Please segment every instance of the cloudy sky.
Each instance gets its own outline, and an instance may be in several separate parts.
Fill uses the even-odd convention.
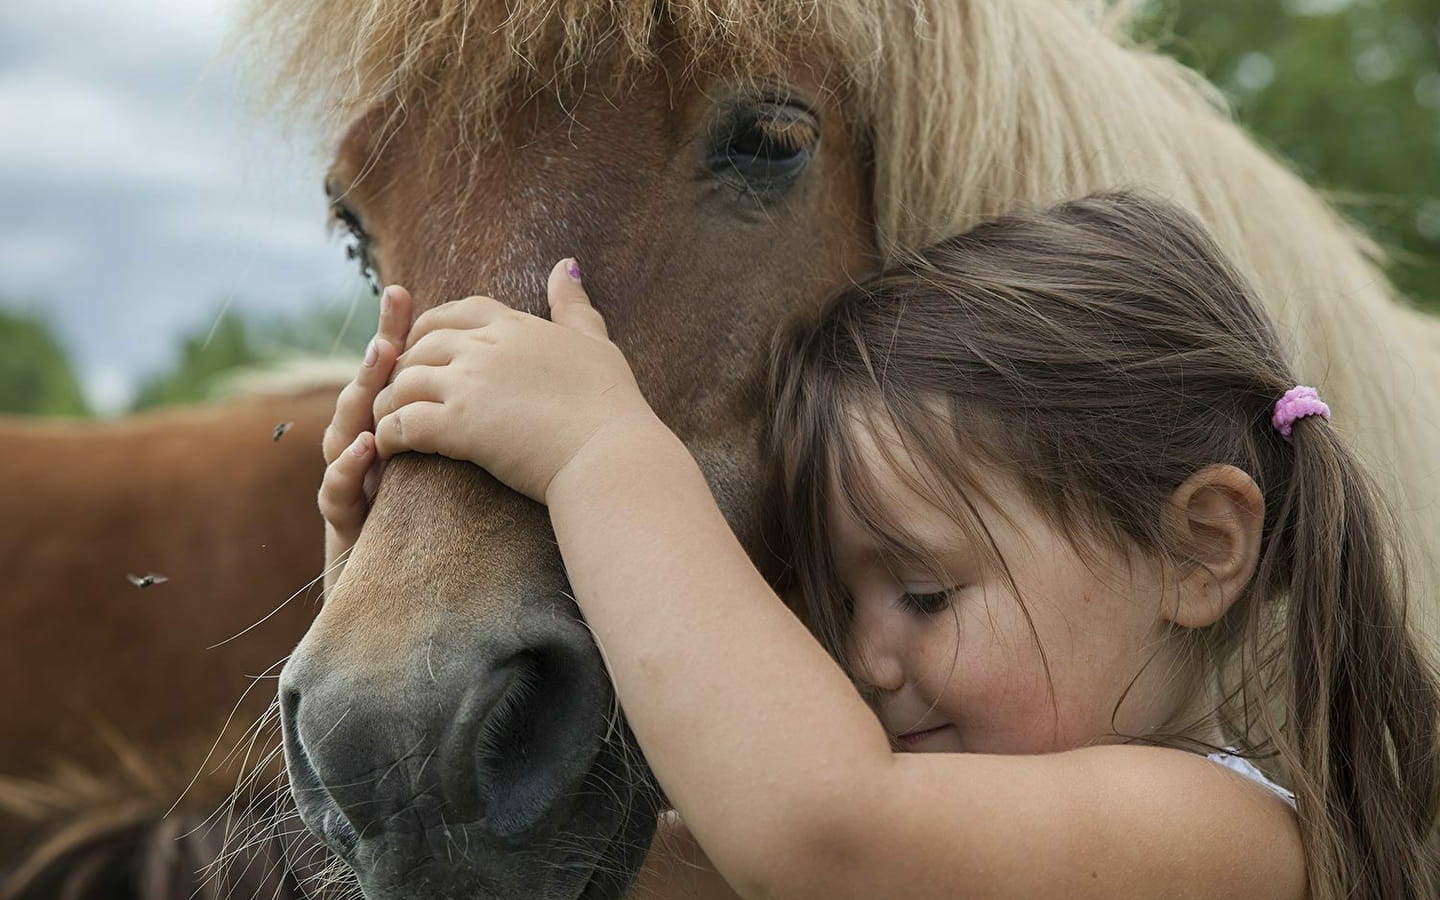
[[[235,0],[46,0],[36,3],[0,1],[0,305],[43,310],[75,359],[93,404],[104,410],[123,406],[139,377],[167,367],[180,335],[211,324],[222,304],[276,311],[307,305],[369,303],[340,244],[326,235],[321,181],[325,160],[313,154],[313,142],[284,138],[277,122],[262,118],[245,101],[245,87],[222,52]]]

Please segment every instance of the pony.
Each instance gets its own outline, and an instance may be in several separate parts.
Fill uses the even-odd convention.
[[[331,375],[300,387],[256,386],[244,395],[208,406],[168,409],[100,422],[2,418],[0,430],[7,457],[0,476],[5,515],[0,516],[0,632],[8,636],[0,662],[0,869],[37,870],[30,851],[62,834],[85,835],[90,846],[139,824],[142,810],[157,818],[180,800],[193,776],[214,782],[208,771],[242,743],[240,729],[221,741],[226,720],[249,724],[273,701],[277,661],[287,655],[312,618],[319,590],[307,591],[323,565],[322,523],[313,501],[324,471],[319,439],[333,412],[338,386]],[[224,790],[199,791],[209,805],[180,805],[181,816],[200,811],[236,788],[233,770]],[[87,819],[108,824],[96,830],[79,827]]]
[[[768,342],[779,327],[857,277],[996,213],[1122,186],[1160,195],[1197,213],[1254,283],[1373,466],[1387,475],[1412,535],[1440,534],[1436,475],[1440,328],[1395,299],[1377,267],[1378,249],[1230,120],[1214,90],[1173,61],[1125,40],[1125,8],[1070,0],[517,0],[508,3],[314,0],[252,0],[247,26],[283,101],[332,123],[339,147],[325,181],[334,216],[354,233],[362,266],[411,289],[421,309],[480,292],[541,312],[544,273],[555,258],[578,257],[591,294],[656,410],[695,452],[732,524],[767,574],[782,570],[763,540],[762,388]],[[279,696],[287,767],[300,817],[349,865],[372,900],[443,897],[567,900],[621,897],[641,862],[661,803],[614,707],[601,654],[575,612],[543,509],[502,489],[482,471],[444,459],[404,456],[391,460],[348,566],[281,675]],[[1435,584],[1424,545],[1415,583]]]

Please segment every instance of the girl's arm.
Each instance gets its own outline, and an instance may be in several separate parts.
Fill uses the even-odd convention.
[[[647,407],[623,358],[605,336],[604,325],[563,263],[550,275],[553,323],[515,312],[486,297],[448,304],[420,317],[394,383],[376,400],[377,438],[382,456],[405,450],[436,452],[482,465],[511,487],[547,504],[575,595],[610,668],[625,714],[658,779],[711,861],[739,896],[749,898],[1005,897],[1046,898],[1180,897],[1297,898],[1304,895],[1304,873],[1294,818],[1281,800],[1199,756],[1151,748],[1101,747],[1044,756],[891,753],[887,736],[845,676],[758,574],[719,511],[694,459]]]
[[[601,432],[554,478],[545,497],[573,590],[609,666],[623,709],[661,785],[709,856],[744,897],[764,896],[807,867],[806,855],[841,851],[847,841],[827,829],[850,818],[840,814],[891,766],[892,756],[886,735],[845,676],[758,574],[715,504],[699,468],[682,443],[656,421],[638,421]],[[796,896],[791,889],[773,895]]]

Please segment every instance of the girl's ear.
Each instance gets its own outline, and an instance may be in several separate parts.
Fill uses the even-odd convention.
[[[1223,616],[1250,582],[1258,562],[1264,515],[1263,497],[1252,477],[1231,465],[1212,465],[1192,475],[1173,492],[1165,513],[1169,533],[1175,536],[1179,559],[1185,560],[1177,574],[1176,603],[1166,616],[1177,625],[1194,628],[1211,625]]]

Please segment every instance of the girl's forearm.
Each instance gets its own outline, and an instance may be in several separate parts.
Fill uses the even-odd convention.
[[[844,675],[754,568],[714,502],[700,470],[678,439],[659,425],[603,436],[555,478],[547,495],[551,517],[576,597],[604,654],[626,715],[659,780],[717,866],[733,883],[766,878],[771,865],[795,864],[793,841],[804,839],[808,850],[823,848],[824,824],[853,817],[862,786],[871,786],[892,757],[883,731]]]

